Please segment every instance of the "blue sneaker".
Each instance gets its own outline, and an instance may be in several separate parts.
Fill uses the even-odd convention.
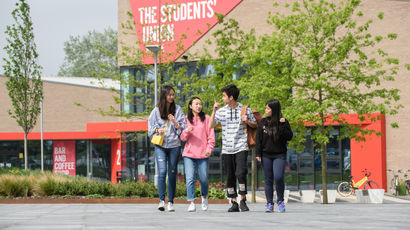
[[[273,212],[273,204],[269,203],[267,203],[266,206],[265,212],[268,213]]]
[[[278,204],[278,211],[281,212],[285,212],[286,211],[284,202],[283,201],[279,201]]]

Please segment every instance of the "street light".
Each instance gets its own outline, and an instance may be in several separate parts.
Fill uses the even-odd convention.
[[[40,141],[41,147],[41,171],[44,172],[44,155],[43,138],[43,97],[42,97],[40,102],[41,110],[41,143]]]
[[[150,51],[154,53],[154,108],[157,104],[157,55],[160,50],[160,45],[146,45],[145,47]],[[155,167],[154,185],[157,186],[158,184],[158,169],[156,161],[154,161]]]
[[[158,45],[146,45],[145,47],[150,51],[154,53],[154,86],[155,84],[154,93],[154,106],[158,105],[157,104],[157,55],[160,50],[160,46]]]

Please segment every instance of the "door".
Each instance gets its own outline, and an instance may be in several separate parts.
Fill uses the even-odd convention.
[[[93,140],[90,141],[88,154],[89,160],[88,174],[91,178],[103,181],[111,181],[111,142],[103,140]]]
[[[111,181],[111,142],[103,140],[77,140],[76,143],[76,175],[80,175],[86,177],[90,179],[95,179],[103,181]]]

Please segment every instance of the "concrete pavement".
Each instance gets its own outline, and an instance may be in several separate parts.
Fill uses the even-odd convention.
[[[384,196],[383,203],[386,204],[410,204],[410,196],[394,196],[387,193],[385,193]],[[336,203],[358,203],[357,200],[356,196],[354,195],[347,197],[341,197],[341,196],[337,194],[336,201]],[[298,191],[290,191],[289,198],[289,202],[300,202],[301,199],[300,194]],[[256,202],[261,203],[266,203],[266,199],[265,196],[264,191],[257,191],[256,194]],[[316,195],[314,202],[317,203],[321,203],[320,195],[317,192]],[[251,194],[247,194],[247,200],[251,201]],[[275,195],[274,198],[275,200]]]
[[[306,204],[290,201],[287,205],[287,213],[264,213],[264,203],[249,203],[250,212],[238,213],[230,213],[226,212],[228,205],[222,204],[211,204],[208,211],[202,211],[197,206],[197,212],[191,213],[186,211],[188,205],[182,204],[175,204],[176,211],[172,213],[157,211],[157,204],[0,204],[0,229],[206,229],[210,230],[219,229],[270,229],[275,228],[290,229],[407,229],[410,225],[410,204],[360,204],[348,202],[324,205],[318,203]]]

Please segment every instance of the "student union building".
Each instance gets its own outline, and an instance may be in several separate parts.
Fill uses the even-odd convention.
[[[130,92],[145,92],[144,90],[110,81],[105,81],[105,85],[95,84],[92,78],[54,77],[43,76],[44,97],[43,110],[44,165],[46,170],[72,175],[82,175],[93,179],[115,183],[120,179],[143,180],[153,180],[155,174],[154,151],[146,132],[148,127],[147,117],[136,117],[129,119],[101,115],[94,110],[111,106],[119,110],[134,113],[144,112],[145,107],[141,104],[125,102],[117,105],[112,97],[118,93],[123,96]],[[206,41],[212,38],[212,33],[222,27],[217,22],[216,13],[220,13],[239,22],[241,29],[248,31],[254,27],[257,34],[272,33],[272,27],[265,22],[269,12],[276,12],[271,0],[162,0],[158,1],[144,0],[118,0],[118,46],[121,51],[125,46],[144,50],[146,42],[160,43],[164,52],[173,53],[169,58],[177,63],[177,67],[186,66],[189,73],[204,74],[212,70],[212,65],[196,68],[197,60],[188,54],[202,52],[204,46],[211,50]],[[366,169],[372,172],[371,178],[385,189],[389,189],[389,182],[392,176],[388,169],[410,169],[410,142],[406,139],[410,131],[410,80],[404,66],[393,83],[384,83],[401,91],[401,102],[404,106],[396,116],[381,116],[381,120],[370,122],[357,120],[357,114],[343,114],[350,123],[383,132],[382,136],[372,136],[365,142],[358,143],[352,139],[338,139],[340,129],[336,126],[329,134],[330,140],[326,147],[328,155],[326,159],[329,188],[335,188],[342,179],[352,175],[358,179],[363,177],[362,170]],[[399,58],[402,63],[410,63],[410,52],[406,52],[410,46],[410,1],[380,0],[363,0],[360,9],[366,16],[375,16],[379,11],[384,11],[384,20],[376,21],[372,24],[372,33],[377,34],[398,33],[398,39],[382,47],[392,56]],[[0,121],[0,168],[24,168],[24,132],[6,112],[13,107],[5,86],[8,77],[0,76]],[[321,165],[320,150],[308,136],[303,152],[287,151],[288,166],[285,178],[286,187],[291,190],[308,189],[321,189]],[[36,126],[28,136],[28,160],[30,169],[40,169],[40,119]],[[211,157],[209,170],[211,182],[225,181],[224,168],[220,156],[221,149],[217,147]],[[153,71],[145,71],[138,66],[128,65],[120,58],[119,63],[121,74],[132,76],[137,79],[149,81],[153,79]],[[175,53],[175,42],[183,33],[188,37],[183,40],[183,50]],[[178,167],[178,178],[184,181],[184,165],[181,157]],[[263,175],[258,165],[257,182],[258,188],[263,188]],[[144,65],[153,66],[154,60],[152,56],[142,58]],[[389,125],[393,122],[398,122],[400,127],[395,129]],[[159,30],[168,32],[164,35],[155,32]],[[131,24],[132,29],[121,26]],[[172,14],[166,14],[168,9],[172,9]],[[249,153],[249,170],[251,159]],[[110,88],[114,88],[117,92],[113,92]],[[76,106],[77,102],[84,106]],[[196,33],[199,29],[203,33]]]

